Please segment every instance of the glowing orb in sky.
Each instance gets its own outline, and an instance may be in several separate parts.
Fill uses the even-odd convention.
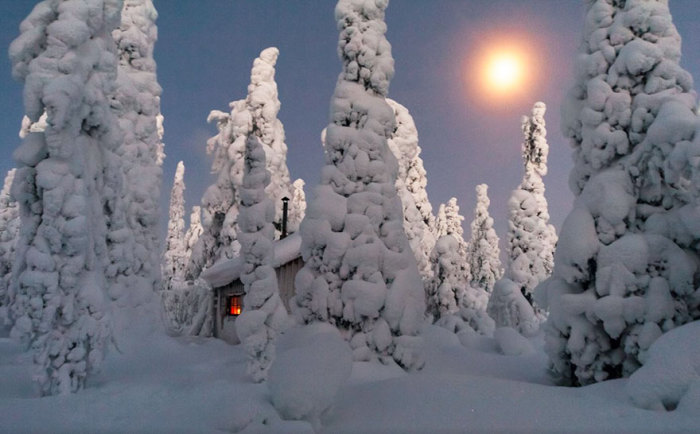
[[[477,97],[481,105],[499,109],[513,106],[514,105],[537,97],[538,84],[535,79],[540,75],[540,54],[534,49],[536,38],[522,31],[518,36],[511,35],[480,38],[478,42],[472,44],[465,58],[465,77],[468,91],[470,98]]]
[[[499,52],[493,54],[487,61],[485,67],[485,82],[493,91],[502,92],[512,90],[522,83],[524,76],[524,66],[522,61],[517,54],[510,52]]]

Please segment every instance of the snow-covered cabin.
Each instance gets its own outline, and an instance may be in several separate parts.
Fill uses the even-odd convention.
[[[240,342],[235,330],[235,320],[242,311],[243,307],[244,287],[240,279],[243,260],[240,256],[232,259],[222,260],[202,272],[201,277],[207,281],[214,291],[214,305],[213,314],[214,336],[231,343],[236,344]],[[301,238],[299,234],[295,233],[281,240],[276,241],[274,245],[274,266],[277,276],[280,296],[285,306],[289,310],[289,300],[295,293],[294,280],[297,273],[304,265],[301,255]]]

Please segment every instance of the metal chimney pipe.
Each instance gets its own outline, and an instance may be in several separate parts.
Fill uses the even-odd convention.
[[[283,239],[287,237],[287,233],[288,211],[288,205],[289,199],[288,197],[284,197],[282,198],[283,204],[283,209],[282,222],[281,235],[280,239]]]

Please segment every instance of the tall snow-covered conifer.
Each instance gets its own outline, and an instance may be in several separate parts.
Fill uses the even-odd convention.
[[[185,168],[184,164],[181,160],[177,166],[170,197],[168,228],[163,259],[163,265],[162,273],[164,284],[164,289],[170,289],[174,280],[180,282],[184,280],[185,260],[186,260],[185,229],[184,215],[185,211],[184,194],[185,189],[184,176]]]
[[[246,293],[243,304],[243,312],[236,321],[236,331],[249,356],[248,373],[255,382],[266,380],[268,370],[274,358],[274,341],[277,335],[287,323],[287,311],[280,298],[276,273],[273,266],[275,229],[273,223],[275,216],[275,206],[265,191],[271,179],[270,173],[266,166],[266,155],[257,134],[250,134],[247,140],[245,154],[245,171],[240,192],[239,237],[243,262],[241,277]]]
[[[11,169],[6,175],[2,189],[0,192],[0,327],[4,326],[6,322],[9,323],[7,316],[8,290],[10,283],[12,266],[14,262],[15,254],[15,247],[19,230],[19,205],[10,197],[10,190],[17,169]]]
[[[275,76],[275,66],[279,53],[277,48],[271,47],[262,51],[254,61],[246,99],[230,103],[231,112],[211,111],[208,122],[216,121],[219,133],[207,142],[207,152],[214,155],[212,171],[218,174],[216,183],[208,188],[202,200],[203,223],[204,231],[192,254],[187,273],[190,279],[197,277],[203,267],[209,266],[221,258],[231,258],[239,254],[240,245],[237,239],[237,223],[240,199],[238,191],[241,187],[244,168],[243,158],[247,137],[251,134],[257,135],[266,154],[267,167],[271,174],[271,179],[266,191],[274,203],[276,236],[280,236],[282,213],[282,197],[292,198],[293,190],[286,162],[287,147],[285,143],[283,126],[277,117],[280,107]]]
[[[428,200],[426,188],[427,182],[426,174],[420,154],[421,150],[418,144],[418,134],[413,120],[407,108],[388,98],[387,102],[394,111],[396,119],[396,127],[388,142],[389,147],[398,161],[399,166],[396,185],[403,206],[404,222],[404,228],[417,263],[426,288],[431,285],[433,274],[433,269],[430,259],[431,253],[437,239],[432,231],[435,218],[432,213],[432,206]]]
[[[301,227],[302,251],[305,265],[296,276],[297,293],[292,302],[293,310],[303,322],[327,321],[337,326],[350,343],[355,359],[362,360],[392,358],[405,368],[421,367],[420,347],[423,339],[418,335],[425,308],[425,296],[417,266],[403,228],[402,205],[395,186],[399,164],[386,143],[395,129],[395,113],[385,100],[394,71],[390,45],[385,37],[384,13],[388,0],[340,0],[334,10],[340,33],[338,53],[343,65],[331,103],[331,116],[325,139],[325,166]]]
[[[502,277],[503,273],[500,258],[499,239],[493,227],[493,220],[490,216],[488,210],[490,203],[487,193],[488,185],[481,184],[476,187],[477,199],[474,219],[471,224],[471,239],[469,243],[467,256],[469,261],[473,286],[479,287],[490,293],[496,281]]]
[[[509,200],[508,262],[505,276],[519,286],[524,296],[532,303],[532,293],[536,285],[549,277],[553,268],[553,254],[557,239],[555,229],[549,222],[548,206],[544,194],[545,188],[541,177],[547,174],[547,162],[548,148],[544,117],[546,107],[544,103],[538,102],[533,106],[532,115],[523,117],[522,128],[525,137],[522,147],[525,174],[518,188],[514,190]]]
[[[160,251],[159,233],[160,209],[159,205],[164,152],[162,123],[163,119],[160,110],[160,99],[161,89],[156,77],[156,66],[153,55],[157,34],[156,20],[158,15],[151,0],[124,0],[120,26],[111,33],[118,47],[118,68],[117,85],[112,104],[119,119],[119,123],[124,135],[123,143],[118,152],[121,162],[124,179],[123,199],[126,207],[126,220],[133,235],[133,251],[130,258],[133,275],[129,290],[140,294],[131,294],[131,304],[139,304],[151,296],[153,289],[158,288],[160,280]]]
[[[698,209],[700,139],[698,133],[697,103],[691,76],[680,67],[680,37],[673,24],[666,0],[598,0],[587,2],[583,42],[577,59],[575,83],[563,107],[562,125],[574,148],[575,165],[569,183],[577,197],[574,207],[561,228],[553,275],[538,287],[535,299],[551,311],[546,328],[546,349],[550,357],[552,371],[563,383],[580,385],[628,375],[644,363],[649,347],[662,333],[700,317],[698,291],[696,282],[700,215]]]
[[[122,0],[94,0],[74,1],[46,0],[37,4],[20,26],[21,34],[10,46],[13,76],[24,83],[25,115],[35,124],[46,111],[47,121],[45,132],[28,132],[14,156],[18,164],[11,195],[18,201],[21,212],[21,225],[10,295],[10,316],[14,323],[12,335],[31,346],[36,371],[34,377],[43,394],[67,393],[84,387],[87,376],[101,364],[110,335],[109,306],[105,277],[109,260],[107,249],[103,190],[106,182],[103,171],[110,163],[103,160],[120,146],[123,137],[110,107],[109,95],[114,91],[117,72],[116,48],[111,33],[119,23]]]

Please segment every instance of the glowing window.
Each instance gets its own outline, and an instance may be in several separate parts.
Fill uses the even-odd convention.
[[[228,298],[228,302],[227,315],[232,316],[237,316],[241,314],[242,310],[242,295],[233,295]]]

